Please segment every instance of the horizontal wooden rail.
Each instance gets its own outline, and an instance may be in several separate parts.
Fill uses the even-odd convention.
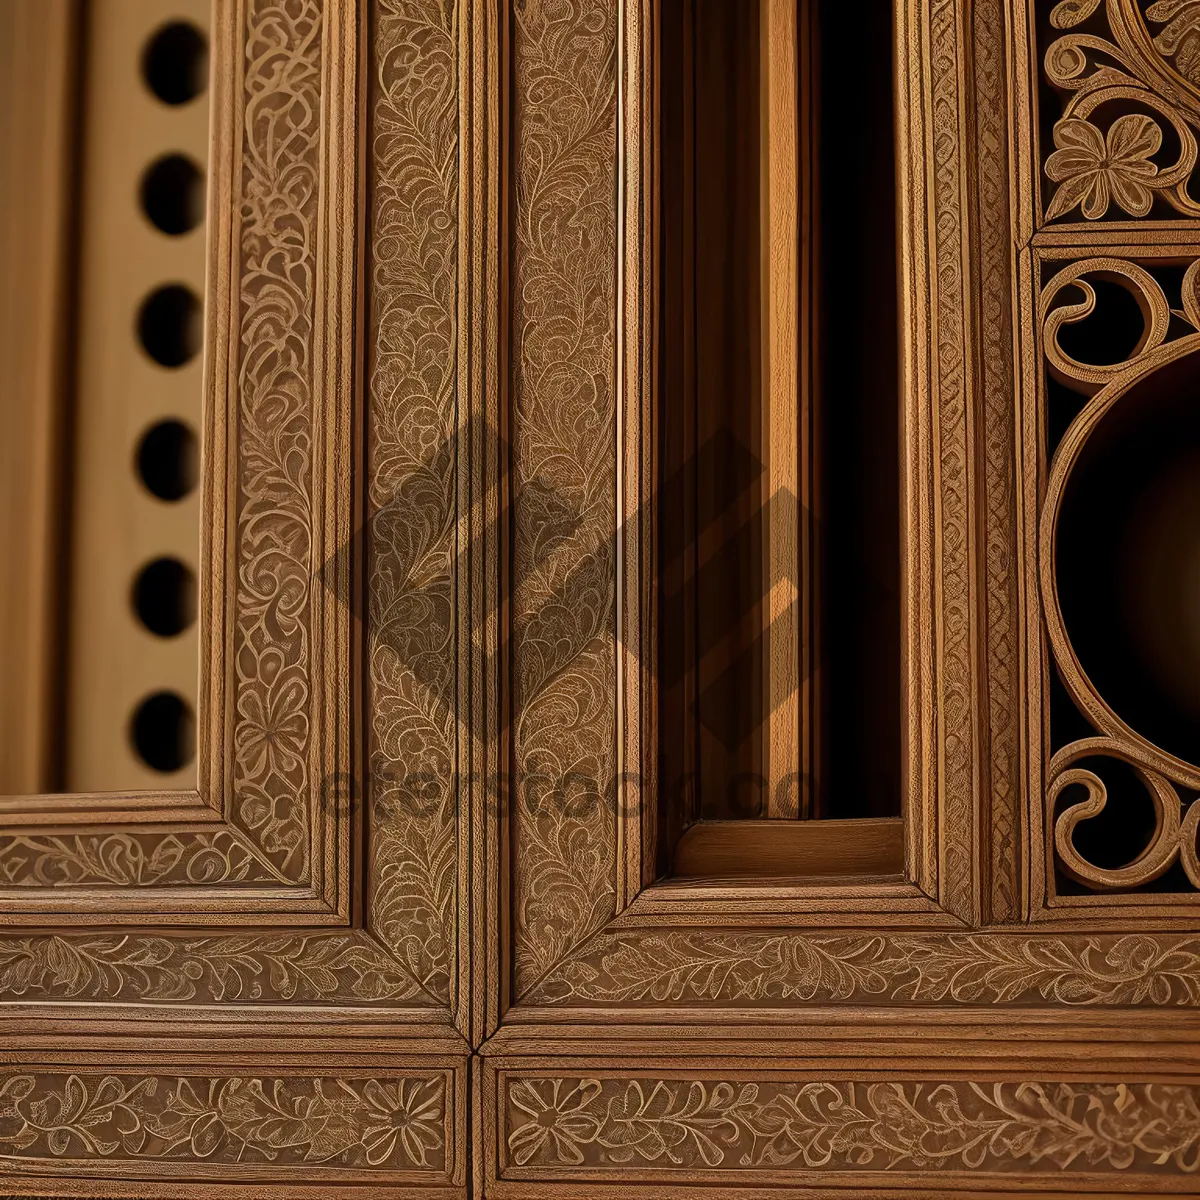
[[[701,822],[690,827],[678,843],[672,875],[677,878],[745,877],[772,878],[806,876],[896,876],[904,872],[903,821],[899,818],[865,818],[838,820],[753,820]]]

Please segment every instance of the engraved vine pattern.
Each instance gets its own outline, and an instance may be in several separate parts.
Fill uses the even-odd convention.
[[[444,1075],[384,1078],[220,1077],[114,1074],[100,1076],[41,1072],[22,1073],[9,1070],[0,1083],[0,1145],[9,1161],[201,1161],[246,1165],[262,1163],[290,1166],[375,1167],[443,1171],[446,1160],[445,1111],[447,1087]]]
[[[33,999],[148,1002],[338,1002],[356,1004],[429,1004],[409,974],[365,933],[341,931],[300,935],[290,932],[217,934],[212,936],[92,933],[11,935],[0,938],[0,1000]]]
[[[617,12],[613,0],[528,0],[515,6],[513,42],[515,183],[512,313],[514,333],[515,409],[513,437],[515,496],[513,680],[514,740],[518,793],[514,814],[518,870],[514,879],[516,991],[520,996],[556,961],[612,915],[615,895],[615,819],[607,804],[572,805],[573,786],[602,787],[615,775],[615,556],[616,86]]]
[[[225,829],[212,832],[172,831],[36,834],[0,835],[0,881],[2,885],[28,887],[71,887],[95,885],[126,887],[195,886],[226,884],[285,884],[284,876],[235,830]]]
[[[1187,190],[1198,158],[1196,130],[1200,128],[1200,5],[1194,0],[1157,0],[1147,6],[1135,0],[1103,0],[1109,37],[1080,28],[1100,11],[1100,0],[1064,0],[1051,11],[1051,26],[1064,32],[1049,45],[1045,58],[1046,79],[1064,96],[1063,112],[1053,129],[1054,150],[1046,156],[1045,175],[1055,185],[1044,215],[1049,222],[1077,212],[1091,222],[1114,211],[1134,217],[1147,217],[1157,197],[1186,217],[1200,216],[1200,206]],[[1160,161],[1165,130],[1179,150],[1173,162]]]
[[[457,4],[440,0],[386,0],[378,6],[371,98],[374,175],[370,233],[372,357],[369,382],[370,622],[372,861],[371,925],[432,999],[450,1003],[456,855],[456,686],[454,640],[456,509],[458,154]]]
[[[1053,1171],[1138,1171],[1192,1174],[1200,1167],[1200,1088],[1162,1084],[898,1082],[691,1080],[636,1078],[519,1078],[506,1081],[507,1159],[514,1167],[675,1167],[700,1171],[722,1169],[924,1170]]]
[[[307,795],[309,790],[310,588],[314,586],[312,487],[314,288],[317,254],[322,8],[316,1],[255,0],[247,16],[242,170],[239,403],[237,436],[239,504],[236,620],[230,649],[236,681],[233,762],[234,813],[238,822],[291,880],[304,880],[309,868]]]
[[[801,932],[733,932],[718,930],[605,933],[591,941],[582,955],[555,968],[526,999],[533,1004],[602,1004],[861,1003],[870,1001],[903,1004],[1032,1004],[1049,1002],[1077,1006],[1200,1006],[1200,937],[1078,936],[919,934],[820,935]]]

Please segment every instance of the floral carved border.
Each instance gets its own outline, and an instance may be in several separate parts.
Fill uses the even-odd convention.
[[[461,5],[440,0],[384,0],[376,7],[370,87],[372,185],[370,210],[369,523],[369,670],[371,717],[370,767],[372,810],[370,922],[377,935],[405,961],[430,997],[449,1005],[454,947],[458,723],[454,644],[457,577],[457,418],[459,112],[457,48]]]
[[[538,1077],[503,1073],[501,1178],[560,1179],[604,1167],[606,1180],[652,1166],[682,1172],[735,1172],[746,1175],[809,1170],[872,1172],[919,1170],[923,1175],[948,1171],[1058,1174],[1067,1172],[1193,1175],[1200,1167],[1200,1086],[1151,1083],[979,1083],[956,1080],[848,1082],[817,1079],[656,1077],[652,1075]]]
[[[302,933],[286,931],[276,933],[238,932],[202,936],[166,934],[35,934],[0,938],[0,1001],[34,1000],[190,1004],[242,1002],[427,1007],[435,1003],[411,972],[367,934],[361,931]]]
[[[238,500],[235,620],[230,651],[234,681],[233,818],[275,866],[290,880],[301,882],[309,876],[309,755],[312,658],[311,590],[314,586],[315,501],[313,344],[314,340],[321,138],[323,0],[252,0],[245,17],[244,100],[241,138],[238,409],[236,431]]]
[[[827,935],[794,931],[667,930],[607,932],[591,940],[580,955],[555,967],[525,999],[529,1004],[601,1006],[671,1005],[685,1007],[744,1004],[792,1006],[797,1003],[838,1004],[945,1005],[1200,1006],[1200,937],[1188,935],[1054,936],[1031,934],[872,933]]]
[[[448,1099],[453,1086],[449,1072],[408,1072],[376,1076],[246,1075],[175,1075],[155,1073],[25,1070],[8,1068],[0,1079],[0,1171],[40,1168],[70,1170],[82,1164],[111,1164],[127,1175],[144,1163],[154,1169],[170,1162],[215,1168],[280,1172],[293,1179],[357,1170],[417,1173],[430,1183],[443,1182],[454,1151]]]
[[[518,995],[615,912],[616,819],[606,804],[570,804],[571,780],[602,781],[614,778],[616,755],[616,631],[615,490],[616,484],[617,0],[523,0],[512,4],[513,168],[515,191],[512,242],[513,415],[512,440],[514,503],[512,677],[515,777],[514,968]]]
[[[23,889],[99,887],[125,889],[229,885],[286,887],[309,882],[312,709],[311,594],[317,586],[313,550],[316,526],[313,447],[318,420],[313,371],[318,261],[324,0],[247,0],[244,6],[226,0],[225,16],[242,21],[228,68],[241,76],[241,93],[230,153],[235,156],[230,203],[236,236],[233,305],[236,330],[229,351],[236,363],[237,402],[224,437],[236,448],[232,468],[236,481],[234,616],[230,630],[212,630],[233,689],[230,810],[233,826],[149,828],[107,833],[32,830],[0,836],[0,878],[4,886]],[[223,731],[222,713],[212,713],[214,726]]]

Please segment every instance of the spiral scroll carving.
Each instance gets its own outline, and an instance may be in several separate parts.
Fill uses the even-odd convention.
[[[1063,0],[1051,11],[1051,26],[1066,31],[1049,45],[1043,64],[1048,82],[1064,96],[1063,113],[1053,128],[1054,149],[1045,161],[1045,174],[1055,187],[1045,212],[1047,222],[1079,213],[1089,221],[1110,214],[1146,217],[1158,198],[1188,218],[1200,215],[1200,206],[1188,190],[1198,159],[1197,131],[1200,127],[1200,4],[1195,0],[1159,0],[1146,6],[1135,0],[1103,0],[1108,29],[1108,37],[1080,28],[1100,11],[1101,0]],[[1167,131],[1179,149],[1173,161],[1164,163],[1159,159]]]
[[[1040,572],[1049,643],[1061,679],[1077,708],[1098,734],[1078,739],[1059,750],[1048,765],[1046,800],[1046,842],[1059,869],[1076,882],[1096,891],[1127,890],[1151,884],[1179,861],[1191,885],[1200,890],[1200,862],[1197,857],[1200,804],[1185,799],[1178,788],[1200,791],[1200,768],[1158,747],[1124,721],[1093,685],[1074,650],[1059,601],[1056,574],[1056,540],[1063,495],[1088,439],[1132,385],[1166,363],[1200,349],[1200,259],[1191,263],[1183,276],[1179,308],[1172,308],[1160,282],[1143,265],[1113,257],[1094,257],[1068,265],[1049,280],[1041,299],[1043,346],[1048,372],[1064,386],[1091,398],[1073,420],[1053,456],[1041,517]],[[1143,788],[1154,817],[1148,844],[1125,865],[1105,868],[1087,860],[1075,843],[1075,833],[1081,823],[1101,815],[1109,805],[1109,789],[1096,770],[1096,759],[1128,764]],[[1135,299],[1143,319],[1142,333],[1125,360],[1110,364],[1083,363],[1065,351],[1058,340],[1064,328],[1094,315],[1099,303],[1091,279],[1119,284]],[[1064,293],[1073,287],[1083,298],[1070,300]],[[1072,799],[1074,789],[1082,788],[1082,798]],[[1193,332],[1171,334],[1185,325]]]

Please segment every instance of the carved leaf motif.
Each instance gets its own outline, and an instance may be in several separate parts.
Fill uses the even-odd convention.
[[[1187,191],[1199,154],[1195,132],[1200,124],[1200,4],[1195,0],[1158,0],[1143,11],[1134,0],[1110,0],[1105,7],[1110,37],[1088,32],[1066,32],[1048,46],[1045,57],[1046,78],[1064,97],[1062,117],[1053,130],[1056,149],[1046,158],[1045,176],[1058,185],[1046,210],[1046,221],[1062,218],[1078,208],[1086,220],[1097,220],[1109,213],[1110,205],[1135,218],[1148,216],[1157,196],[1187,217],[1200,216],[1200,206]],[[1091,17],[1101,7],[1093,0],[1064,0],[1050,14],[1054,28],[1069,30]],[[1154,161],[1168,127],[1178,144],[1177,161],[1166,165]],[[1146,24],[1166,26],[1153,35]]]
[[[456,686],[454,636],[456,521],[458,150],[457,4],[440,0],[386,0],[377,7],[371,101],[374,178],[371,225],[370,503],[369,665],[371,696],[372,861],[371,926],[431,1000],[450,1004],[456,857]]]
[[[0,881],[9,886],[32,887],[66,887],[97,885],[137,888],[174,885],[233,884],[277,884],[287,881],[278,869],[236,831],[229,829],[211,833],[193,831],[30,834],[0,836]]]
[[[208,937],[95,934],[8,936],[0,939],[0,996],[7,999],[104,1000],[219,1003],[232,1001],[343,1002],[370,1004],[431,1004],[409,973],[365,934],[339,932],[303,935],[284,932],[269,934],[233,934]]]
[[[253,0],[246,17],[241,230],[237,563],[237,614],[231,649],[236,686],[233,770],[234,814],[239,824],[290,880],[301,881],[308,873],[307,750],[309,733],[310,589],[313,585],[312,424],[314,415],[311,346],[313,341],[319,168],[322,6],[315,0]]]
[[[713,1081],[620,1077],[603,1079],[521,1078],[507,1082],[508,1150],[514,1165],[549,1168],[536,1174],[549,1177],[580,1167],[679,1167],[694,1171],[787,1168],[888,1171],[893,1169],[1019,1171],[1141,1171],[1191,1174],[1200,1169],[1200,1088],[1155,1084],[905,1082]],[[558,1121],[560,1096],[572,1099],[571,1121]]]
[[[691,1004],[891,1001],[901,1003],[1020,1004],[1040,1001],[1076,1005],[1200,1005],[1200,937],[1067,937],[936,934],[825,935],[806,933],[737,933],[664,930],[599,935],[578,957],[558,965],[526,999],[533,1004]]]
[[[1154,46],[1165,58],[1173,60],[1180,73],[1193,84],[1200,85],[1200,0],[1157,0],[1146,9],[1146,18],[1151,22],[1165,24],[1154,38]]]
[[[513,257],[514,401],[513,698],[516,771],[515,971],[517,995],[615,911],[615,834],[612,813],[596,794],[615,775],[615,530],[616,6],[612,1],[532,0],[515,11],[513,54],[516,195]]]
[[[443,1172],[446,1161],[445,1128],[446,1083],[444,1075],[409,1075],[385,1079],[278,1077],[186,1077],[8,1072],[0,1086],[0,1143],[12,1163],[69,1157],[74,1160],[201,1160],[217,1163],[376,1167]]]
[[[1053,27],[1061,29],[1069,28],[1082,23],[1095,13],[1103,0],[1060,0],[1051,13],[1050,20]]]

